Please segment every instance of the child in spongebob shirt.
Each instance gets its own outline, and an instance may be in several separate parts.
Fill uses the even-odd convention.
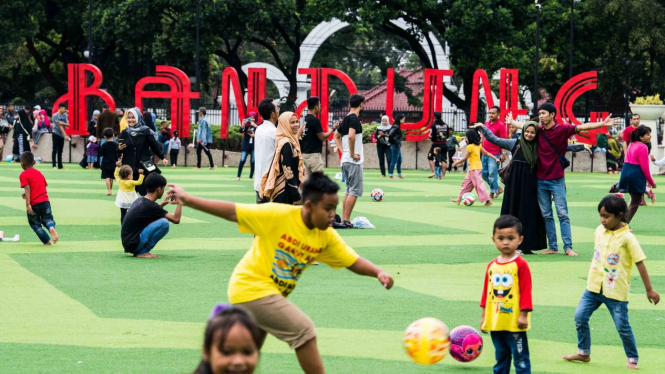
[[[651,286],[650,279],[644,261],[646,257],[635,237],[624,220],[628,212],[628,207],[624,199],[615,195],[609,195],[602,199],[598,206],[601,224],[596,230],[594,255],[587,279],[587,287],[575,312],[575,317],[578,339],[578,354],[563,356],[563,360],[590,362],[591,339],[589,325],[589,320],[594,311],[598,309],[602,304],[606,305],[614,321],[622,341],[628,363],[627,369],[638,369],[638,354],[634,335],[628,320],[628,299],[632,264],[635,263],[645,286],[647,299],[655,305],[659,302],[660,296]]]
[[[490,332],[495,351],[496,363],[494,367],[494,374],[510,374],[511,355],[514,361],[515,373],[520,374],[531,373],[528,342],[526,332],[530,327],[530,313],[532,309],[532,289],[530,269],[526,261],[516,252],[523,239],[521,222],[515,217],[506,214],[497,219],[494,224],[493,241],[500,253],[499,257],[489,262],[485,275],[484,288],[480,305],[482,309],[481,318],[481,331],[485,333]]]

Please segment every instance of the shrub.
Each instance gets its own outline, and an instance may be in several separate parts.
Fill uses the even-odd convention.
[[[641,105],[662,105],[663,103],[659,96],[659,94],[652,96],[641,97],[637,97],[634,103],[634,104]]]

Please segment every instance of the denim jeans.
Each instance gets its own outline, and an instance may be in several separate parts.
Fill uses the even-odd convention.
[[[240,160],[238,168],[237,177],[240,178],[241,176],[244,165],[250,153],[246,151],[242,151]],[[255,164],[254,155],[254,150],[251,151],[250,168],[250,174],[249,178],[251,179],[253,177]]]
[[[137,248],[136,247],[135,255],[140,255],[148,253],[155,247],[157,243],[167,235],[170,227],[169,222],[166,218],[162,218],[155,221],[149,225],[141,232],[140,237],[140,242]]]
[[[560,225],[561,233],[564,244],[564,250],[572,249],[572,238],[571,227],[568,213],[565,182],[565,178],[551,180],[538,180],[538,201],[545,223],[549,249],[554,251],[558,251],[556,227],[553,214],[552,205],[552,199],[553,199]]]
[[[600,305],[605,304],[609,311],[612,317],[623,344],[624,350],[629,363],[637,363],[638,359],[638,355],[636,343],[628,317],[628,302],[611,299],[606,297],[601,293],[596,293],[585,290],[575,312],[575,318],[578,340],[578,353],[582,355],[590,355],[591,342],[591,338],[589,326],[589,319],[593,313]]]
[[[30,226],[37,235],[42,243],[45,244],[50,241],[50,236],[43,227],[45,227],[50,230],[50,228],[55,227],[55,223],[52,214],[51,206],[49,201],[45,201],[31,206],[34,213],[34,215],[27,214],[28,222]]]
[[[402,160],[401,147],[399,147],[395,145],[391,145],[390,147],[391,151],[391,160],[389,168],[389,175],[392,176],[396,165],[397,171],[399,176],[401,176],[401,166]]]
[[[435,167],[435,177],[438,178],[442,177],[442,167],[438,165],[436,166]]]
[[[481,159],[482,163],[482,179],[489,184],[490,188],[490,193],[498,193],[499,189],[498,178],[498,164],[491,158],[487,156],[483,155]],[[494,156],[498,158],[502,155],[500,154]]]
[[[496,363],[493,369],[494,374],[510,374],[511,356],[514,361],[515,374],[524,374],[531,373],[530,357],[529,352],[528,341],[526,332],[492,331],[490,333],[495,350]]]

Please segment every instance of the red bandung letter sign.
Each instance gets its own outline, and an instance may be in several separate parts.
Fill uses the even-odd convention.
[[[328,131],[329,121],[329,77],[332,76],[339,78],[344,83],[348,90],[350,95],[352,95],[358,92],[354,83],[348,75],[338,70],[330,68],[300,68],[297,73],[311,76],[311,85],[310,96],[318,96],[321,101],[321,112],[318,117],[321,121],[324,132]],[[298,117],[307,106],[307,102],[305,99],[296,109],[296,113]]]
[[[69,111],[69,127],[67,131],[68,135],[87,135],[88,113],[87,96],[98,96],[109,105],[110,110],[115,111],[115,103],[113,98],[106,92],[99,89],[103,81],[102,73],[96,66],[88,64],[68,64],[68,92],[56,100],[53,107],[53,113],[57,112],[58,108],[61,103],[67,102]],[[86,72],[90,72],[93,76],[92,84],[87,87],[87,81]]]
[[[191,99],[198,99],[201,95],[197,92],[191,92],[191,84],[188,77],[182,70],[168,66],[158,65],[156,68],[156,77],[145,77],[138,81],[135,88],[135,105],[143,110],[143,98],[159,98],[171,100],[171,124],[173,130],[178,130],[180,135],[188,138],[189,134]],[[170,91],[145,91],[145,86],[149,84],[164,84],[169,86]]]
[[[433,121],[433,115],[434,111],[442,111],[443,87],[444,89],[443,77],[453,75],[453,70],[431,69],[425,69],[424,84],[423,107],[423,118],[419,121],[415,123],[405,123],[401,128],[407,130],[406,141],[421,141],[427,139],[430,133],[430,128]],[[392,100],[389,105],[392,111]]]
[[[239,77],[235,68],[227,67],[222,74],[222,82],[221,93],[222,97],[221,110],[221,121],[220,138],[228,139],[228,133],[230,109],[230,89],[232,84],[239,117],[241,121],[246,118],[249,111],[253,111],[258,113],[258,105],[261,100],[266,97],[266,68],[248,68],[248,75],[247,106],[245,106],[243,91],[241,89]]]

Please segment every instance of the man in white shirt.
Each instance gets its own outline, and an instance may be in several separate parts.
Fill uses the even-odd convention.
[[[363,155],[362,128],[359,117],[360,111],[362,110],[365,99],[363,95],[359,94],[352,94],[349,100],[350,106],[350,112],[344,119],[338,130],[335,134],[335,141],[339,148],[341,142],[343,152],[341,160],[342,166],[342,172],[346,185],[346,189],[343,204],[342,222],[351,229],[353,226],[350,221],[350,217],[356,202],[357,198],[361,197],[363,192],[363,170],[362,166],[364,159]]]
[[[259,191],[262,178],[266,174],[269,169],[274,156],[276,143],[276,125],[279,115],[279,108],[274,105],[271,99],[264,99],[259,103],[258,108],[259,113],[264,121],[255,131],[255,149],[255,175],[254,186],[257,196],[257,203],[261,203],[259,196]]]

